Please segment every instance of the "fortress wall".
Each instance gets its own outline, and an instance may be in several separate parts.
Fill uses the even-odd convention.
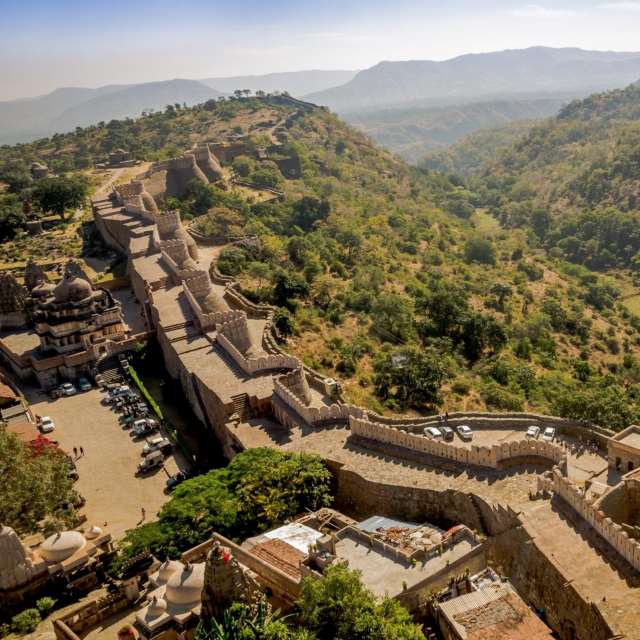
[[[498,444],[489,447],[473,445],[468,448],[393,428],[389,426],[350,416],[349,421],[352,434],[367,439],[424,453],[429,455],[453,460],[463,464],[497,469],[509,461],[524,458],[541,458],[555,464],[566,464],[566,454],[559,446],[543,441],[527,440]]]
[[[584,495],[581,489],[572,483],[570,479],[564,476],[560,468],[554,468],[550,479],[539,478],[539,487],[552,491],[566,502],[580,517],[588,522],[597,533],[637,570],[640,571],[640,542],[629,537],[621,525],[617,524]]]
[[[477,412],[453,412],[448,414],[447,425],[453,427],[463,424],[467,424],[475,429],[511,429],[515,426],[524,428],[534,424],[542,429],[553,426],[559,433],[576,437],[588,437],[597,441],[601,446],[606,447],[609,438],[616,432],[594,425],[587,424],[581,421],[570,419],[531,413],[499,413]],[[375,422],[414,431],[422,432],[425,427],[432,426],[439,427],[442,423],[439,416],[435,415],[419,419],[413,418],[390,418],[369,412],[370,419]]]
[[[246,358],[231,341],[222,333],[218,332],[216,339],[220,345],[232,358],[241,369],[248,375],[252,375],[264,371],[282,369],[289,369],[299,367],[299,362],[295,357],[289,356],[284,356],[268,355],[256,358]]]
[[[211,313],[204,313],[193,291],[192,285],[196,279],[200,281],[201,277],[198,273],[203,274],[207,279],[208,286],[209,286],[207,273],[202,272],[196,272],[196,276],[190,277],[185,279],[182,284],[184,293],[198,321],[200,328],[204,331],[212,330],[219,324],[239,320],[241,316],[244,316],[244,312],[238,311],[217,312]],[[196,283],[196,290],[201,284]]]
[[[606,622],[596,604],[589,602],[566,577],[562,567],[554,558],[547,555],[536,545],[534,533],[528,531],[525,526],[519,526],[488,539],[485,544],[489,564],[501,574],[507,575],[523,598],[537,609],[545,611],[546,622],[556,633],[560,640],[609,640],[615,636],[615,632]]]

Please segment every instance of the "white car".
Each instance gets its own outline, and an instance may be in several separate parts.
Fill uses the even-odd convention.
[[[532,425],[527,428],[526,435],[526,437],[531,438],[537,439],[540,433],[540,429],[538,426]]]
[[[473,432],[471,428],[467,425],[460,425],[455,428],[460,438],[464,440],[471,440],[473,437]]]
[[[75,386],[71,383],[67,382],[68,383],[63,383],[59,388],[62,395],[67,396],[71,396],[76,394],[77,390]]]
[[[426,427],[424,430],[424,435],[431,438],[436,439],[442,439],[443,436],[441,430],[435,427]]]
[[[170,440],[162,436],[156,436],[149,439],[145,444],[142,450],[142,455],[145,456],[156,450],[166,453],[170,452],[172,448],[172,444]]]
[[[553,427],[547,427],[544,431],[542,437],[542,439],[546,441],[551,442],[554,440],[555,436],[555,428]]]
[[[145,419],[147,418],[137,420],[133,423],[133,427],[132,431],[134,436],[140,436],[155,432],[160,428],[157,422],[151,419]]]
[[[40,419],[39,426],[41,433],[49,433],[55,430],[55,424],[53,420],[50,416],[45,416]]]

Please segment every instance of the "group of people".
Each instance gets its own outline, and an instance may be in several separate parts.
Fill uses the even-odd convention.
[[[79,459],[77,458],[82,457],[86,454],[82,446],[78,447],[80,448],[74,446],[72,450],[73,450],[74,455],[74,459]]]

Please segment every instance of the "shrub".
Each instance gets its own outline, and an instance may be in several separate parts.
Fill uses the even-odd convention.
[[[491,241],[485,238],[479,237],[472,237],[466,242],[464,250],[465,260],[468,262],[478,262],[484,264],[494,265],[496,261],[495,253],[495,249]]]
[[[37,608],[29,608],[16,615],[12,618],[11,625],[12,629],[18,634],[23,635],[33,632],[41,621],[41,615]]]
[[[56,604],[56,600],[52,598],[47,596],[39,599],[36,604],[38,610],[41,616],[44,618],[50,614],[53,610]]]

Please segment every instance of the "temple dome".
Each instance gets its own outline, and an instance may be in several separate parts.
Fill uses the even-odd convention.
[[[66,276],[55,288],[53,293],[56,302],[70,302],[83,300],[91,296],[93,290],[89,282],[77,276]]]
[[[172,560],[166,560],[159,568],[157,577],[156,582],[164,584],[177,572],[183,568],[182,564],[176,561]]]
[[[213,288],[212,288],[202,300],[200,304],[202,310],[206,313],[212,313],[223,312],[227,311],[226,306],[221,297],[217,294]]]
[[[31,296],[35,298],[42,299],[47,298],[53,295],[56,287],[51,283],[47,282],[43,282],[35,286],[31,291]]]
[[[40,545],[39,550],[40,555],[48,562],[53,563],[61,562],[69,558],[86,545],[86,539],[79,531],[64,531],[53,535],[48,538]]]
[[[157,617],[161,615],[166,611],[167,607],[167,603],[162,597],[153,596],[150,604],[148,608],[147,617]]]
[[[182,606],[192,606],[200,603],[202,591],[204,584],[204,563],[185,565],[181,570],[173,574],[167,583],[165,595],[167,602],[170,604]]]
[[[96,525],[93,525],[85,534],[86,539],[91,540],[95,539],[101,536],[103,533],[102,529]]]

